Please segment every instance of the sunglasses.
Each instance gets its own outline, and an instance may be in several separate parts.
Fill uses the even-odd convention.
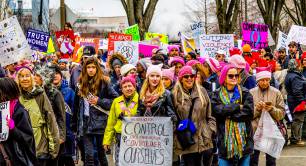
[[[228,78],[233,79],[234,77],[237,78],[239,77],[239,74],[228,74],[228,76],[227,74]]]
[[[183,78],[187,79],[192,78],[192,79],[196,76],[194,75],[184,75]]]

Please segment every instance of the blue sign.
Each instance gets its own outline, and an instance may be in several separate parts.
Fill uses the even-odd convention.
[[[45,32],[33,29],[28,29],[27,33],[27,37],[26,37],[28,42],[31,47],[32,50],[37,50],[43,52],[47,52],[48,47],[48,43],[50,36],[50,34]]]

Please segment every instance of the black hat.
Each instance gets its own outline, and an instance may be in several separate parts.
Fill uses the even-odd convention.
[[[90,57],[96,54],[95,48],[92,46],[85,46],[83,50],[83,58],[85,56]]]

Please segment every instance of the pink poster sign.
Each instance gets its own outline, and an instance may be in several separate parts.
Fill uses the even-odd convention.
[[[156,48],[157,48],[158,50],[159,46],[153,45],[143,44],[139,44],[139,53],[144,55],[144,57],[151,57],[152,55],[152,50]]]
[[[248,44],[250,45],[252,49],[260,49],[268,46],[268,34],[269,30],[268,25],[264,24],[257,24],[253,23],[243,22],[242,25],[242,47],[244,44]]]

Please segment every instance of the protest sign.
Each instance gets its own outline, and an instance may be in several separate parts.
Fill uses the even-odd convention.
[[[195,40],[196,44],[196,48],[200,48],[200,35],[205,34],[205,32],[203,22],[200,21],[200,22],[195,23],[190,25],[190,27],[192,32],[192,36]]]
[[[114,42],[117,41],[132,41],[132,35],[123,34],[113,33],[109,33],[108,36],[108,55],[112,55],[114,52]]]
[[[139,27],[138,24],[135,24],[135,25],[128,27],[125,29],[125,34],[129,34],[132,35],[133,41],[140,41]]]
[[[4,66],[17,62],[22,59],[27,58],[31,58],[32,54],[32,51],[24,34],[16,17],[17,16],[13,16],[0,22],[0,63],[3,67]]]
[[[200,41],[201,45],[200,49],[201,51],[200,53],[201,57],[207,56],[211,57],[215,57],[216,53],[218,50],[222,50],[226,52],[226,56],[229,57],[229,49],[233,47],[234,47],[234,35],[232,34],[218,34],[206,35],[204,34],[200,36]]]
[[[305,27],[294,25],[293,24],[288,34],[287,38],[287,42],[286,46],[287,45],[292,41],[294,41],[303,45],[306,45],[306,39],[305,41],[306,35],[306,27]]]
[[[127,166],[134,165],[132,166],[155,165],[165,165],[167,166],[172,165],[173,138],[173,129],[172,122],[170,117],[130,117],[123,120],[119,157],[119,166]]]
[[[107,50],[108,48],[108,40],[106,39],[100,39],[99,42],[99,49],[102,49]]]
[[[9,129],[7,123],[8,123],[7,120],[8,119],[12,118],[10,116],[10,109],[9,111],[10,106],[10,102],[8,101],[0,103],[0,117],[1,115],[0,120],[1,118],[0,125],[1,123],[0,128],[0,141],[6,141],[9,135]]]
[[[269,30],[268,25],[264,24],[258,24],[243,22],[242,25],[242,45],[247,44],[249,44],[250,45],[252,49],[260,49],[268,46],[268,32]]]
[[[120,53],[128,60],[129,64],[134,64],[132,65],[136,66],[139,58],[138,43],[139,42],[133,41],[115,41],[114,44],[114,52],[118,52]]]
[[[159,41],[165,44],[168,44],[168,36],[163,34],[156,33],[152,33],[148,32],[146,33],[145,34],[145,40],[159,39]]]
[[[29,45],[30,45],[32,50],[38,50],[36,51],[46,52],[48,50],[48,46],[49,38],[50,37],[49,33],[48,33],[41,31],[33,29],[28,29],[27,33],[27,37],[26,37],[28,41]]]
[[[278,49],[282,47],[285,48],[287,48],[287,35],[284,33],[280,31],[279,30],[278,37],[278,41],[276,49]]]
[[[152,50],[156,48],[157,49],[160,47],[155,45],[143,44],[139,43],[139,54],[145,55],[143,56],[145,57],[151,57],[152,55]]]
[[[187,55],[187,53],[191,52],[195,52],[196,47],[195,40],[192,38],[187,37],[187,36],[182,33],[180,33],[181,45],[182,43],[183,50],[185,55]]]
[[[65,58],[69,58],[70,56],[73,52],[75,45],[75,36],[73,31],[71,30],[67,30],[63,31],[59,31],[55,32],[56,37],[56,41],[59,49],[62,54],[62,57]]]
[[[81,58],[80,56],[77,56],[81,54],[77,54],[80,48],[86,46],[91,46],[95,48],[96,53],[98,52],[99,44],[99,38],[86,38],[76,37],[75,41],[76,41],[75,47],[74,49],[72,61],[75,62],[79,62]]]

